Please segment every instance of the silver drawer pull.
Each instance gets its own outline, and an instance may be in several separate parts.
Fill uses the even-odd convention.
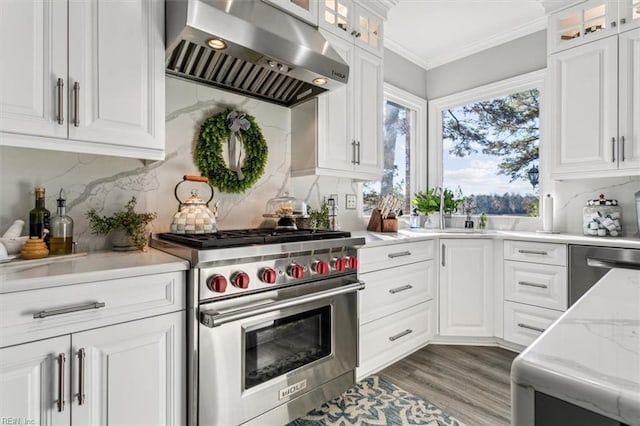
[[[85,373],[85,360],[86,356],[85,349],[81,348],[78,353],[79,362],[78,389],[78,405],[84,405],[86,397],[85,394],[85,379],[84,381]]]
[[[389,340],[393,342],[394,341],[413,332],[413,330],[409,329],[406,330],[401,332],[393,336],[389,337]]]
[[[63,412],[65,407],[64,391],[65,385],[64,386],[65,370],[65,365],[66,359],[65,354],[62,353],[57,356],[58,370],[58,398],[56,402],[58,412]]]
[[[517,326],[521,328],[527,329],[542,333],[546,330],[545,329],[521,323],[518,323]]]
[[[518,281],[519,286],[520,285],[534,287],[541,288],[545,289],[549,287],[547,286],[549,285],[536,283],[523,281]]]
[[[34,319],[44,318],[52,316],[70,313],[87,310],[93,309],[97,309],[105,307],[107,305],[103,302],[94,302],[90,303],[52,310],[47,311],[47,310],[41,311],[32,315]]]
[[[403,252],[389,253],[388,256],[390,258],[395,258],[399,257],[408,256],[412,255],[412,252],[408,251],[401,251]]]
[[[389,290],[389,293],[394,294],[404,291],[412,289],[414,287],[411,285],[406,285],[392,289]]]
[[[548,252],[546,251],[528,250],[521,249],[517,251],[522,254],[529,254],[540,255],[544,256],[548,255]]]

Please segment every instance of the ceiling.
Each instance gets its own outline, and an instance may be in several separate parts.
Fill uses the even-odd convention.
[[[430,69],[443,64],[526,35],[544,29],[547,21],[545,10],[540,0],[401,0],[390,10],[385,26],[385,47],[405,57],[426,69]]]

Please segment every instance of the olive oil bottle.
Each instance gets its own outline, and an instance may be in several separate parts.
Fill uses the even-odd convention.
[[[35,187],[35,208],[29,212],[29,238],[43,238],[48,247],[49,242],[50,222],[50,212],[45,207],[45,189],[41,187]]]
[[[63,189],[61,189],[57,203],[57,215],[51,219],[51,227],[50,250],[50,255],[58,255],[71,254],[73,247],[73,222],[72,218],[66,215],[66,201],[64,197]]]

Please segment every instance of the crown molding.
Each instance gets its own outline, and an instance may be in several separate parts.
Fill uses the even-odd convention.
[[[393,7],[397,5],[400,0],[356,0],[356,3],[370,10],[386,20],[389,10]]]
[[[584,2],[584,0],[538,0],[545,10],[546,13],[549,14],[553,13],[562,9],[564,9],[577,4]]]
[[[443,54],[428,58],[424,58],[411,52],[395,41],[386,38],[384,42],[386,47],[422,67],[429,70],[445,64],[474,54],[544,29],[547,27],[548,17],[543,16],[528,23],[477,41],[447,52]]]

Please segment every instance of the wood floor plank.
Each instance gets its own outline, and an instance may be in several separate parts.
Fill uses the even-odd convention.
[[[379,373],[381,377],[415,395],[426,400],[470,426],[510,426],[510,368],[513,360],[517,354],[504,349],[492,347],[449,345],[430,345],[386,368]]]

